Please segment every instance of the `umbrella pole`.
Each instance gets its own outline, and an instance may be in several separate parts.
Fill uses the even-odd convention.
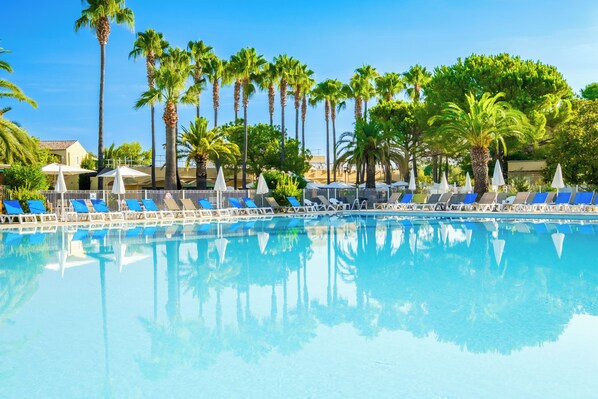
[[[61,198],[60,211],[60,216],[62,221],[64,221],[64,193],[60,193]]]

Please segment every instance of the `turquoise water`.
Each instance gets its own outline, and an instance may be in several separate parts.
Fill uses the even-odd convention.
[[[81,398],[86,397],[141,398],[190,397],[223,398],[242,397],[329,398],[397,397],[408,398],[591,398],[598,392],[598,225],[557,223],[474,222],[355,216],[311,219],[275,218],[269,220],[187,225],[157,226],[103,230],[1,232],[0,251],[0,398]]]

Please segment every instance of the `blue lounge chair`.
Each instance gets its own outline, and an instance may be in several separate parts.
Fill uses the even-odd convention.
[[[130,219],[157,219],[159,214],[155,211],[149,210],[144,210],[136,199],[125,199],[125,202],[128,208],[128,211],[125,211],[125,216]]]
[[[204,198],[200,198],[199,197],[198,202],[202,209],[210,211],[212,215],[223,216],[230,216],[230,211],[227,209],[220,209],[214,208],[211,204],[208,199]]]
[[[567,207],[567,210],[574,211],[584,211],[588,209],[592,204],[592,200],[594,196],[594,192],[578,192],[575,196],[572,204]]]
[[[6,214],[1,215],[3,222],[14,223],[15,220],[19,222],[20,224],[37,223],[37,219],[35,215],[25,213],[22,208],[18,200],[3,200],[4,207]]]
[[[160,210],[155,203],[153,199],[142,199],[142,203],[144,208],[145,208],[146,213],[150,212],[150,216],[152,216],[154,212],[155,213],[157,219],[158,216],[163,219],[166,218],[174,218],[174,214],[170,211],[164,210]]]
[[[90,222],[95,220],[98,221],[105,221],[104,214],[95,212],[90,212],[84,200],[70,200],[71,205],[74,211],[70,212],[65,212],[64,216],[67,221],[88,221]]]
[[[465,195],[465,197],[462,202],[454,204],[453,203],[450,207],[451,210],[471,210],[477,198],[477,194],[475,193],[469,193]]]
[[[398,210],[402,210],[407,209],[407,206],[410,205],[413,199],[413,194],[411,193],[405,193],[397,203],[393,205],[390,205],[387,207],[393,209]]]
[[[258,211],[247,207],[244,207],[243,205],[238,198],[230,197],[227,199],[233,209],[233,212],[235,212],[238,214],[242,213],[245,214],[249,214],[251,213],[256,214],[260,213]]]
[[[41,222],[52,221],[57,222],[58,220],[56,213],[49,213],[46,208],[42,200],[28,200],[27,202],[29,209],[30,213],[38,216]]]
[[[312,207],[304,206],[299,203],[299,202],[295,197],[291,196],[286,196],[287,200],[289,201],[290,207],[293,212],[307,212],[311,211],[312,212],[316,210]]]
[[[246,197],[247,198],[242,198],[243,201],[248,208],[254,209],[263,214],[273,214],[274,212],[272,208],[270,207],[258,207],[255,203],[253,199]]]
[[[122,212],[110,211],[110,210],[104,200],[95,200],[91,200],[92,205],[97,213],[104,214],[110,221],[117,220],[125,220],[124,214]]]
[[[572,193],[570,192],[561,192],[557,194],[555,201],[553,204],[548,204],[546,208],[551,211],[557,211],[564,210],[569,207],[571,199]]]
[[[522,208],[525,210],[530,211],[543,210],[546,208],[547,204],[548,196],[549,192],[540,192],[536,193],[530,204]]]

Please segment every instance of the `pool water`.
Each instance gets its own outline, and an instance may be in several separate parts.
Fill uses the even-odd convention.
[[[164,398],[168,397],[245,398],[357,398],[372,397],[433,398],[595,398],[598,391],[598,225],[580,223],[403,219],[386,215],[306,218],[275,217],[268,220],[242,220],[222,223],[45,231],[0,231],[0,398]]]

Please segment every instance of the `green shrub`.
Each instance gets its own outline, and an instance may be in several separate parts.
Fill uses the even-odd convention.
[[[291,176],[284,173],[282,173],[277,183],[276,187],[272,190],[272,194],[276,201],[281,205],[290,205],[286,197],[293,196],[299,199],[303,191],[299,188],[299,184],[296,177]]]
[[[4,176],[4,184],[11,187],[13,189],[23,189],[31,191],[40,190],[46,190],[48,187],[48,182],[45,174],[41,170],[40,166],[12,165],[10,169],[6,170]]]
[[[281,180],[285,179],[290,176],[288,173],[277,170],[267,170],[262,173],[270,190],[272,190],[276,188]],[[292,176],[297,183],[298,189],[303,189],[307,185],[307,181],[301,176],[293,175]]]
[[[29,208],[26,200],[41,200],[45,202],[46,198],[39,191],[31,190],[21,187],[20,188],[10,189],[7,190],[7,194],[10,199],[19,201],[22,208],[25,212],[29,212]]]
[[[528,180],[524,177],[516,177],[512,179],[511,178],[510,185],[515,192],[526,192],[530,191],[530,185]]]

